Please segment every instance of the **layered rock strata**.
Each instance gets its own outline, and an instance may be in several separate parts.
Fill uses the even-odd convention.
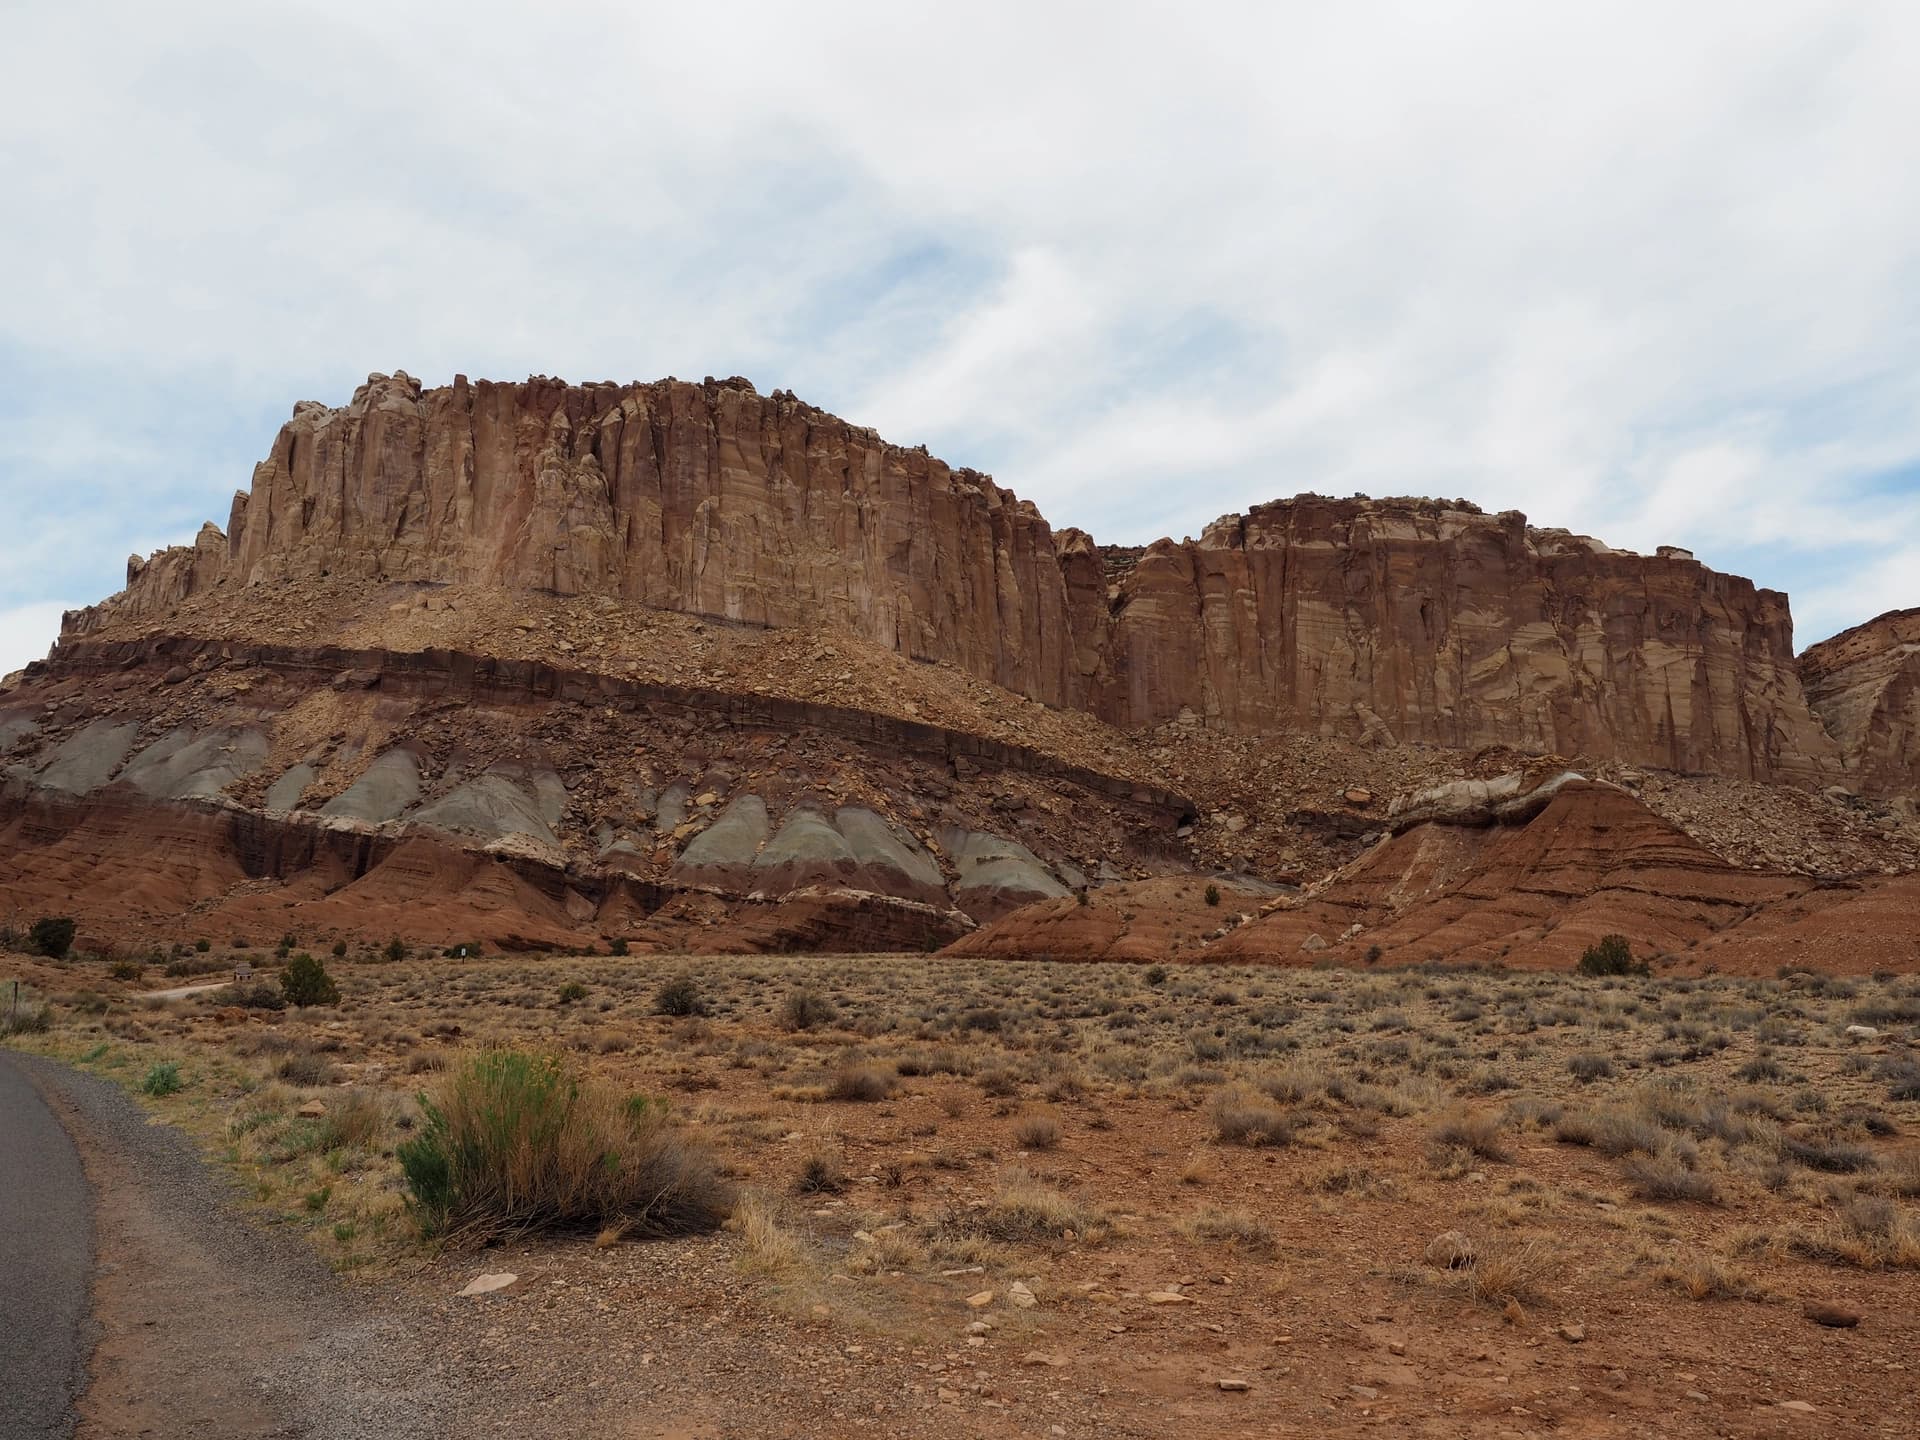
[[[1295,498],[1215,521],[1199,539],[1104,552],[1078,530],[1053,531],[1035,508],[979,474],[895,445],[780,392],[762,397],[745,381],[637,385],[467,382],[430,390],[401,375],[371,377],[344,408],[302,402],[233,506],[227,530],[131,564],[125,592],[68,620],[68,638],[164,617],[180,601],[219,590],[314,575],[493,584],[585,594],[771,626],[830,624],[913,658],[940,661],[1031,698],[1134,728],[1190,713],[1227,732],[1290,728],[1355,738],[1472,747],[1493,743],[1761,779],[1824,783],[1840,773],[1839,752],[1809,712],[1795,665],[1786,597],[1710,570],[1671,547],[1650,558],[1456,502]]]
[[[0,913],[74,913],[93,942],[131,941],[217,923],[503,944],[570,945],[617,938],[640,948],[928,948],[1033,897],[1062,894],[1096,865],[1169,863],[1190,801],[1004,742],[891,717],[767,696],[724,694],[469,655],[287,647],[164,636],[66,645],[23,686],[0,692]],[[955,783],[963,765],[979,782]]]

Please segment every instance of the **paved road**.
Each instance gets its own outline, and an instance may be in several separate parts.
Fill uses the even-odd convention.
[[[86,1336],[93,1243],[90,1194],[75,1146],[41,1098],[18,1060],[0,1051],[0,1440],[71,1436],[74,1403],[83,1382],[90,1339]]]

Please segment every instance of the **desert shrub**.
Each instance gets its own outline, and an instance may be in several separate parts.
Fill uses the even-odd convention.
[[[340,999],[339,987],[321,963],[305,951],[292,957],[281,977],[281,987],[288,1003],[300,1007],[338,1004]]]
[[[842,1159],[837,1149],[830,1145],[824,1143],[813,1146],[803,1157],[794,1187],[798,1194],[838,1194],[846,1188],[847,1178]]]
[[[623,937],[617,937],[609,943],[608,954],[613,957],[627,957],[630,953],[630,946],[628,940]]]
[[[208,955],[195,954],[182,956],[169,960],[163,967],[163,974],[172,978],[190,977],[220,972],[228,968],[225,960]]]
[[[1787,1247],[1800,1257],[1833,1265],[1867,1269],[1920,1269],[1920,1217],[1883,1198],[1857,1194],[1842,1199],[1834,1216],[1818,1228],[1800,1230],[1790,1237]]]
[[[320,1127],[321,1149],[350,1148],[373,1149],[384,1136],[389,1120],[389,1109],[377,1092],[354,1091],[335,1103]]]
[[[1847,1174],[1873,1169],[1877,1161],[1873,1151],[1864,1145],[1781,1134],[1775,1144],[1781,1157],[1810,1169],[1830,1174]]]
[[[543,1230],[619,1229],[630,1234],[655,1235],[706,1232],[724,1222],[732,1198],[707,1156],[675,1135],[662,1105],[639,1097],[629,1099],[580,1072],[561,1056],[492,1049],[469,1055],[447,1076],[433,1096],[422,1096],[422,1133],[397,1147],[396,1154],[426,1230],[472,1240]]]
[[[344,958],[348,952],[347,942],[343,939],[336,941],[331,950],[332,955],[336,958]]]
[[[1099,1239],[1107,1227],[1096,1213],[1024,1170],[1014,1169],[1004,1175],[994,1196],[985,1208],[948,1219],[949,1228],[965,1229],[1002,1243],[1041,1243],[1079,1238]]]
[[[1461,1149],[1481,1158],[1497,1161],[1507,1159],[1507,1152],[1501,1141],[1502,1119],[1497,1113],[1459,1108],[1444,1114],[1429,1131],[1429,1139],[1433,1146],[1445,1149]]]
[[[112,963],[109,968],[109,973],[112,979],[126,982],[137,981],[144,972],[144,964],[136,960],[120,960]]]
[[[1217,907],[1220,903],[1221,893],[1217,884],[1209,882],[1204,891],[1204,901],[1210,907]]]
[[[251,982],[235,982],[214,993],[212,998],[218,1005],[272,1011],[284,1010],[288,1002],[284,991],[269,981],[260,980]]]
[[[1612,1158],[1637,1152],[1654,1153],[1660,1149],[1666,1137],[1658,1123],[1651,1119],[1619,1110],[1567,1112],[1553,1123],[1552,1132],[1556,1141],[1565,1144],[1593,1147]]]
[[[1255,1217],[1239,1211],[1225,1211],[1210,1207],[1200,1211],[1182,1223],[1180,1229],[1193,1240],[1224,1245],[1252,1256],[1269,1257],[1277,1251],[1275,1236],[1271,1226]]]
[[[1638,1198],[1656,1201],[1690,1201],[1708,1204],[1718,1203],[1718,1191],[1712,1177],[1693,1169],[1682,1152],[1670,1148],[1651,1155],[1633,1155],[1622,1162],[1622,1174]]]
[[[1590,976],[1621,976],[1650,974],[1650,967],[1644,962],[1634,962],[1628,940],[1617,934],[1609,934],[1583,952],[1578,963],[1578,973]]]
[[[832,1022],[837,1017],[837,1009],[830,1000],[812,988],[802,987],[790,991],[782,1002],[779,1015],[780,1021],[786,1028],[794,1030],[809,1030]]]
[[[1583,1082],[1589,1082],[1613,1075],[1613,1067],[1608,1057],[1591,1053],[1582,1053],[1571,1057],[1567,1063],[1568,1072],[1575,1078]]]
[[[1888,1084],[1888,1099],[1896,1101],[1909,1101],[1920,1100],[1920,1061],[1910,1055],[1887,1058],[1879,1067],[1879,1077]]]
[[[70,917],[41,917],[32,923],[28,938],[30,952],[50,958],[58,959],[68,956],[77,930],[76,921]]]
[[[52,1019],[51,1007],[45,1004],[37,1006],[25,1006],[0,1017],[0,1034],[24,1034],[45,1033],[50,1027]]]
[[[1679,1291],[1695,1301],[1726,1299],[1763,1299],[1764,1291],[1745,1271],[1727,1265],[1710,1255],[1697,1254],[1661,1265],[1653,1274],[1655,1280]]]
[[[290,1084],[307,1087],[316,1087],[330,1083],[335,1073],[332,1064],[325,1056],[309,1051],[298,1051],[285,1056],[276,1064],[274,1072],[276,1077]]]
[[[1149,967],[1146,971],[1144,977],[1149,986],[1158,987],[1164,984],[1168,977],[1168,972],[1165,966],[1156,964]]]
[[[1564,1273],[1565,1265],[1561,1251],[1542,1240],[1510,1241],[1495,1238],[1473,1248],[1471,1256],[1453,1269],[1469,1296],[1479,1302],[1502,1307],[1511,1304],[1525,1304],[1540,1299]]]
[[[557,993],[557,1003],[564,1006],[577,1003],[585,999],[588,993],[587,988],[582,982],[570,981],[562,985]]]
[[[1017,1146],[1030,1150],[1048,1150],[1057,1146],[1061,1137],[1061,1128],[1057,1120],[1048,1115],[1030,1115],[1018,1119],[1013,1128],[1013,1137]]]
[[[1296,1123],[1290,1113],[1255,1093],[1237,1087],[1217,1093],[1210,1105],[1210,1115],[1217,1137],[1224,1143],[1256,1147],[1289,1145],[1294,1138]]]
[[[1013,1071],[1004,1067],[996,1067],[982,1072],[978,1075],[976,1082],[982,1093],[992,1098],[1009,1099],[1019,1095],[1021,1088],[1020,1078]]]
[[[162,1097],[176,1093],[184,1087],[179,1064],[175,1062],[156,1062],[150,1066],[142,1080],[140,1088],[143,1094],[154,1097]]]
[[[196,952],[204,954],[210,951],[211,947],[211,943],[209,939],[203,937],[197,939],[194,943],[194,948]]]
[[[675,1017],[692,1017],[704,1014],[707,1008],[696,983],[690,976],[679,976],[664,982],[655,993],[654,1008],[657,1014]]]
[[[836,1071],[826,1085],[827,1098],[839,1101],[874,1102],[890,1098],[898,1084],[898,1074],[890,1068],[875,1065],[849,1064]]]
[[[382,952],[384,959],[390,962],[398,962],[406,959],[408,951],[406,945],[402,939],[396,935],[392,937]]]

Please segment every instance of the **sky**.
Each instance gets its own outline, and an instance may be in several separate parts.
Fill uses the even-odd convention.
[[[1458,496],[1645,552],[1666,542],[1792,595],[1801,645],[1920,597],[1920,5],[1906,3],[1385,3],[645,6],[606,4],[0,3],[0,276],[0,674],[46,652],[62,611],[117,591],[128,555],[184,541],[227,508],[298,399],[343,403],[369,372],[610,381],[740,374],[979,470],[1106,543],[1198,534],[1213,517],[1294,493]]]

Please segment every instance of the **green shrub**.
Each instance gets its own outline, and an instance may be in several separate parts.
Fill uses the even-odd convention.
[[[558,1056],[494,1049],[467,1056],[432,1096],[422,1095],[423,1132],[395,1151],[425,1230],[475,1241],[538,1230],[580,1230],[614,1226],[643,1236],[704,1232],[716,1228],[728,1215],[732,1198],[705,1155],[681,1141],[669,1124],[663,1106],[639,1097],[627,1100]]]
[[[585,985],[577,981],[571,981],[561,985],[557,998],[560,1005],[569,1005],[584,1000],[588,993]]]
[[[176,1093],[183,1088],[179,1064],[175,1062],[155,1062],[147,1071],[141,1083],[141,1092],[154,1097],[162,1097]]]
[[[199,938],[194,943],[194,949],[200,953],[207,953],[211,948],[211,943],[209,939],[205,938]]]
[[[305,951],[292,956],[281,978],[281,986],[287,1003],[300,1007],[338,1004],[341,997],[337,984],[319,961]]]
[[[348,952],[348,946],[346,940],[336,940],[331,952],[335,958],[344,958]]]
[[[143,963],[136,960],[120,960],[112,963],[109,968],[109,973],[112,979],[128,982],[137,981],[143,973],[145,967]]]
[[[70,917],[41,917],[34,922],[29,931],[29,948],[32,953],[57,959],[66,957],[70,950],[77,930],[76,921]]]
[[[609,955],[615,957],[626,957],[630,954],[629,943],[623,936],[610,941],[608,951]]]
[[[406,959],[408,952],[406,944],[400,937],[394,936],[388,943],[382,952],[384,959],[390,962],[398,962]]]
[[[1578,963],[1578,973],[1590,976],[1621,976],[1650,974],[1650,967],[1644,962],[1635,963],[1628,941],[1617,933],[1605,936],[1582,954]]]
[[[1221,893],[1217,884],[1209,882],[1205,888],[1204,895],[1205,904],[1211,907],[1217,907],[1220,903]]]
[[[653,1005],[657,1014],[675,1017],[693,1017],[705,1013],[706,1007],[697,985],[691,977],[679,976],[664,982],[656,992]]]

